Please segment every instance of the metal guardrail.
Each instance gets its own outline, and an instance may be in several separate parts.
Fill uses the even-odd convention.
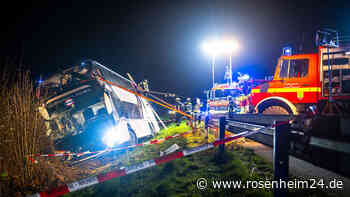
[[[350,153],[349,133],[347,130],[348,127],[337,127],[338,123],[349,119],[338,117],[325,119],[322,117],[313,117],[313,121],[318,118],[320,119],[310,128],[306,129],[304,123],[306,117],[296,116],[266,115],[252,114],[236,114],[227,120],[227,130],[233,133],[236,133],[244,131],[253,131],[259,129],[261,132],[252,135],[247,138],[271,147],[274,147],[274,129],[268,126],[273,123],[274,119],[279,121],[292,120],[291,127],[289,132],[290,142],[290,149],[288,154],[297,158],[313,164],[317,166],[334,172],[346,177],[350,177],[349,163]],[[215,124],[218,122],[214,120],[211,124]],[[340,128],[340,131],[335,130]]]
[[[250,138],[255,135],[268,135],[268,137],[273,139],[273,151],[274,181],[288,181],[289,165],[289,161],[290,139],[290,124],[288,119],[283,121],[273,121],[273,124],[266,126],[248,123],[237,121],[232,120],[228,120],[224,117],[220,117],[218,122],[219,134],[220,140],[224,139],[225,133],[226,130],[230,131],[230,127],[234,127],[242,129],[247,131],[242,132],[256,132],[253,134],[246,137]],[[274,197],[282,197],[287,196],[288,190],[287,188],[274,188]],[[219,145],[219,156],[224,152],[224,144]],[[209,121],[208,121],[206,116],[205,121],[207,129],[208,127]],[[217,123],[217,121],[211,121],[213,122]]]

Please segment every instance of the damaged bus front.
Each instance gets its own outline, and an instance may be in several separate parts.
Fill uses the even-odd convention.
[[[78,148],[82,148],[86,150],[95,150],[127,144],[134,144],[143,139],[150,137],[160,130],[156,113],[151,106],[145,99],[135,95],[131,92],[137,92],[137,87],[133,86],[133,82],[95,61],[85,61],[81,65],[72,67],[57,73],[41,83],[38,88],[38,95],[45,102],[39,109],[41,113],[46,121],[47,129],[47,134],[57,141],[58,146],[68,144],[74,149]]]

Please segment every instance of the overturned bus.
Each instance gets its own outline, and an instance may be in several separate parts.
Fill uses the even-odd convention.
[[[151,137],[160,130],[158,122],[160,121],[158,116],[149,103],[144,99],[132,93],[137,91],[137,87],[133,82],[95,61],[90,60],[82,63],[78,66],[75,66],[57,73],[40,83],[37,90],[37,96],[44,101],[39,110],[46,121],[47,133],[50,136],[57,142],[58,146],[63,146],[68,143],[70,147],[88,150],[94,150],[109,147],[113,147],[124,144],[132,145],[145,138]]]

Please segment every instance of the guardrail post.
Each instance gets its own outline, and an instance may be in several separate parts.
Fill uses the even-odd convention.
[[[290,124],[279,121],[275,121],[275,129],[273,141],[274,143],[273,149],[274,179],[276,181],[284,181],[286,186],[288,182],[289,164],[289,159],[290,137]],[[284,188],[274,188],[274,196],[277,197],[283,197],[287,196],[288,188],[286,187]]]
[[[206,114],[205,119],[205,123],[206,137],[208,143],[208,139],[209,127],[209,114]]]
[[[226,118],[224,117],[220,117],[219,122],[219,139],[222,140],[225,138],[226,122]],[[225,144],[220,144],[219,147],[219,154],[222,155],[223,155],[224,151]]]

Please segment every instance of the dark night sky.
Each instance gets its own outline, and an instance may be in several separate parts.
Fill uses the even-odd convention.
[[[266,75],[271,75],[282,47],[288,45],[299,46],[304,35],[303,50],[310,53],[314,48],[314,32],[322,27],[335,28],[341,32],[350,33],[350,1],[269,1],[260,0],[250,1],[148,1],[144,2],[138,1],[111,1],[107,4],[100,1],[82,1],[66,2],[61,1],[20,5],[10,5],[2,8],[1,21],[3,29],[1,37],[1,56],[15,58],[22,56],[24,64],[29,65],[34,76],[41,74],[46,76],[62,67],[76,64],[85,59],[94,59],[122,74],[130,72],[138,82],[145,78],[150,79],[150,88],[154,90],[174,92],[186,96],[205,96],[201,93],[211,86],[211,75],[210,58],[200,50],[200,46],[203,41],[214,36],[231,36],[240,42],[241,48],[233,57],[234,72],[240,71],[248,73],[257,78],[262,78]],[[225,59],[221,58],[217,63],[216,78],[223,79]]]

